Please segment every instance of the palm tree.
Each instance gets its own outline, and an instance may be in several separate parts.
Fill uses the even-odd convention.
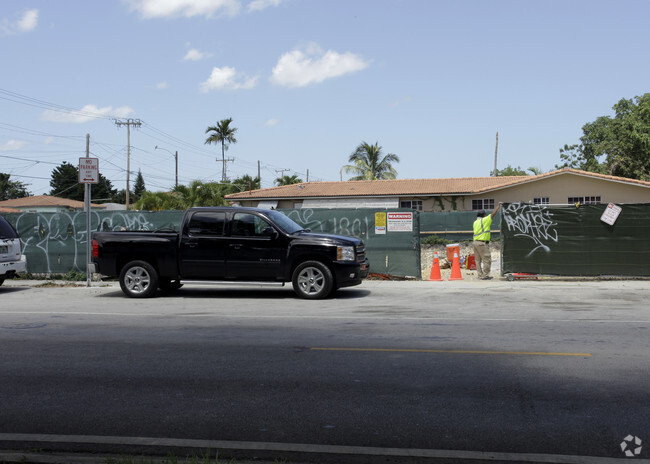
[[[245,190],[256,190],[261,188],[261,181],[259,177],[253,178],[250,174],[246,174],[236,179],[231,184],[238,189],[233,192],[237,192]]]
[[[343,166],[346,172],[352,171],[357,175],[349,180],[372,180],[395,179],[398,173],[391,164],[400,162],[398,155],[392,154],[382,155],[382,147],[378,146],[378,141],[373,145],[363,142],[358,146],[353,154],[349,156],[349,161],[355,164]]]
[[[275,179],[275,184],[279,186],[291,185],[292,184],[302,183],[304,181],[300,178],[298,178],[297,174],[296,174],[289,176],[290,175],[285,175],[281,177]]]
[[[225,152],[228,148],[228,144],[238,142],[234,136],[238,128],[230,127],[230,123],[232,122],[232,117],[218,122],[216,126],[209,126],[205,132],[206,134],[210,133],[209,137],[206,139],[205,144],[214,144],[221,143],[222,147],[222,182],[227,181],[226,168]]]

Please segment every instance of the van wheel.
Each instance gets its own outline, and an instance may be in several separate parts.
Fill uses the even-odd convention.
[[[307,261],[297,266],[293,273],[292,280],[294,290],[299,297],[307,299],[321,299],[326,297],[331,294],[334,287],[334,280],[330,269],[322,263],[317,261]]]
[[[135,298],[145,298],[153,296],[158,287],[158,277],[154,268],[148,262],[136,260],[128,263],[122,270],[119,277],[120,286],[125,295]]]

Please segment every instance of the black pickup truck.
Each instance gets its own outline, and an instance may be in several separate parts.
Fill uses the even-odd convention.
[[[179,232],[173,231],[132,231],[94,232],[92,238],[92,258],[91,271],[110,277],[118,277],[123,292],[130,297],[151,297],[159,290],[170,291],[192,281],[273,282],[292,282],[295,291],[301,298],[320,299],[333,294],[338,288],[357,285],[368,275],[368,262],[363,241],[352,237],[324,234],[316,234],[304,229],[282,213],[274,210],[236,207],[204,207],[188,209],[184,214]]]

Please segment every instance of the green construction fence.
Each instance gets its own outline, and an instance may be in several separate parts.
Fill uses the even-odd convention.
[[[502,273],[524,273],[569,276],[650,276],[650,241],[647,237],[650,229],[650,204],[598,205],[574,205],[561,207],[514,203],[504,205],[501,211],[502,219]]]
[[[371,273],[420,278],[419,213],[408,209],[399,209],[388,211],[381,211],[361,209],[295,209],[282,211],[302,226],[316,232],[346,235],[362,238],[366,245]],[[65,274],[71,271],[86,272],[86,213],[78,211],[54,213],[40,213],[36,212],[8,213],[2,215],[17,229],[23,244],[23,251],[27,258],[27,271],[36,274]],[[145,212],[141,211],[91,211],[91,230],[153,230],[171,227],[178,231],[184,211]]]

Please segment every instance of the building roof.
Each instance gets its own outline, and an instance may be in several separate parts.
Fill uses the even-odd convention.
[[[39,196],[32,196],[15,199],[0,201],[0,207],[16,208],[17,209],[31,207],[58,207],[65,208],[82,209],[85,207],[84,202],[75,200],[46,195],[41,195]],[[92,204],[91,202],[91,207],[96,208],[104,208],[104,205]]]
[[[578,175],[638,185],[650,188],[650,182],[594,173],[568,168],[533,176],[509,176],[431,179],[408,179],[360,181],[309,182],[249,191],[226,195],[227,200],[262,199],[273,199],[374,196],[463,195],[477,194],[559,175],[568,174]]]

